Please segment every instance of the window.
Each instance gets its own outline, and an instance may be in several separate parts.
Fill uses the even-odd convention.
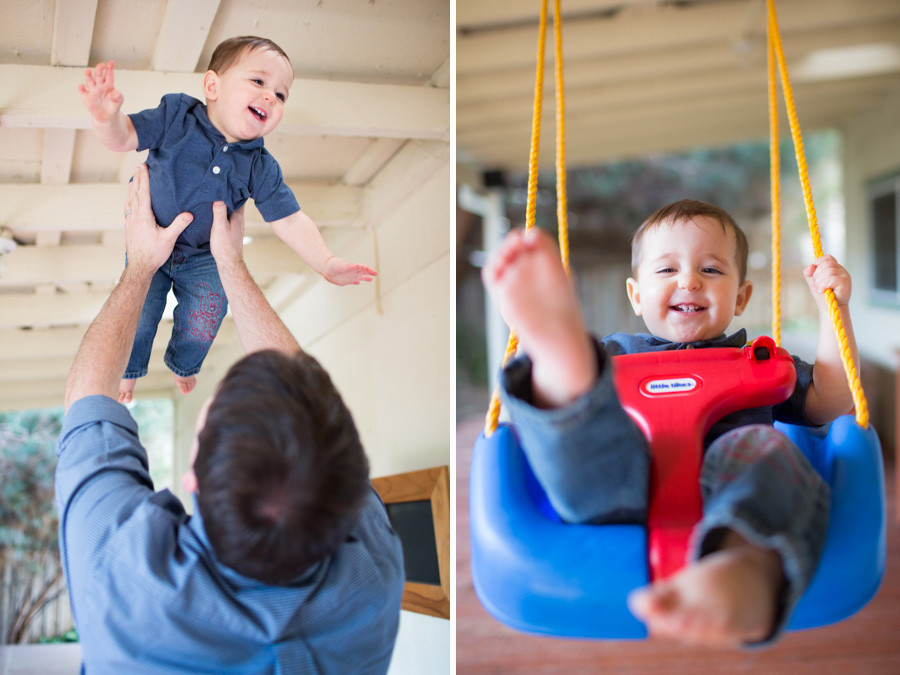
[[[900,174],[872,182],[868,187],[867,194],[873,266],[871,278],[872,286],[872,300],[878,303],[900,306],[900,250],[898,250],[898,236],[900,229]]]

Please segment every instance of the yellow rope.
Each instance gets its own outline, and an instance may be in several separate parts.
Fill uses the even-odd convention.
[[[790,128],[795,150],[799,173],[813,246],[815,259],[823,256],[823,251],[809,182],[807,165],[791,87],[786,66],[773,0],[767,0],[768,20],[768,28],[781,79]],[[866,400],[853,358],[834,292],[829,288],[825,294],[829,312],[840,348],[841,357],[856,409],[856,422],[863,428],[868,427],[868,409]]]
[[[542,0],[542,5],[539,30],[533,111],[531,142],[529,160],[529,170],[526,212],[526,231],[530,231],[534,226],[536,206],[538,162],[542,106],[545,42],[547,19],[547,0]],[[490,437],[497,428],[500,412],[500,405],[499,387],[496,387],[492,394],[485,422],[485,436]],[[513,327],[511,327],[508,343],[502,362],[504,367],[516,352],[518,341]]]
[[[556,161],[558,236],[562,261],[565,271],[569,275],[569,253],[567,219],[566,175],[565,160],[565,103],[563,77],[563,64],[560,7],[560,0],[554,0],[555,62],[556,108]]]
[[[777,88],[774,49],[770,30],[767,45],[768,85],[770,140],[770,169],[772,220],[771,252],[772,256],[772,336],[776,346],[781,346],[781,249],[780,158],[777,101]]]
[[[560,0],[554,0],[555,75],[556,95],[556,160],[557,182],[557,211],[560,251],[564,268],[569,274],[569,254],[568,237],[565,156],[565,99],[564,95]],[[542,0],[542,5],[539,32],[537,61],[529,168],[528,190],[526,210],[526,231],[533,229],[535,223],[538,165],[543,88],[545,41],[547,18],[547,0]],[[498,386],[493,392],[485,420],[485,436],[490,437],[497,428],[501,406]],[[518,340],[512,327],[502,363],[504,367],[516,352]]]

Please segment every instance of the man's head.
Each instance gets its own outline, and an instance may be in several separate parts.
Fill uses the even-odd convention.
[[[218,45],[213,53],[203,84],[210,120],[229,142],[253,140],[271,133],[280,123],[293,79],[293,69],[285,52],[271,40],[250,36],[242,36],[227,40]]]
[[[229,370],[208,407],[197,441],[194,469],[197,501],[212,548],[219,560],[245,576],[272,584],[286,584],[335,551],[345,539],[369,488],[368,463],[351,416],[326,372],[313,357],[303,353],[290,357],[275,351],[263,351],[246,356]]]
[[[636,314],[642,316],[649,330],[659,337],[676,342],[689,342],[712,339],[721,335],[735,316],[742,314],[752,293],[752,285],[746,278],[748,247],[746,237],[728,213],[717,207],[702,202],[683,200],[660,208],[639,227],[632,240],[632,277],[627,280],[627,292]]]

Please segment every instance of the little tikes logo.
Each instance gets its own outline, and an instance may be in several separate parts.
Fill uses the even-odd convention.
[[[654,378],[645,380],[641,387],[644,394],[651,396],[662,396],[674,394],[688,393],[697,389],[700,385],[699,381],[693,377],[678,377],[676,378]]]

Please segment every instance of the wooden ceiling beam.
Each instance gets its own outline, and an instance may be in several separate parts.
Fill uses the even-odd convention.
[[[0,288],[32,285],[49,282],[56,285],[78,283],[115,283],[121,275],[125,260],[125,245],[107,244],[78,244],[52,247],[32,246],[21,246],[3,259],[3,267],[0,273]],[[308,273],[309,269],[299,256],[277,238],[266,241],[252,242],[244,245],[244,257],[249,270],[254,277],[271,275]],[[0,307],[4,297],[0,294]]]
[[[764,35],[766,23],[763,3],[728,2],[704,2],[691,4],[655,6],[651,11],[644,7],[627,7],[612,16],[586,18],[564,22],[563,32],[566,60],[573,60],[604,58],[612,55],[685,48],[698,44],[740,44],[755,35]],[[796,33],[827,29],[848,29],[856,25],[900,19],[900,4],[892,0],[793,0],[779,5],[779,25],[786,42]],[[533,66],[535,61],[537,18],[531,24],[499,30],[457,35],[457,75]]]
[[[667,78],[676,81],[688,80],[731,67],[736,72],[756,71],[765,74],[765,37],[761,36],[736,50],[729,44],[711,44],[700,42],[680,49],[667,51],[653,50],[638,54],[614,55],[601,59],[575,61],[567,57],[565,64],[565,85],[567,93],[589,88]],[[814,51],[825,48],[836,48],[875,43],[890,43],[900,45],[900,20],[891,20],[863,26],[850,26],[794,35],[783,43],[789,69]],[[506,101],[514,97],[532,97],[534,88],[534,63],[514,70],[489,70],[468,76],[460,75],[457,79],[457,108],[462,111],[469,105],[490,101]],[[545,75],[545,96],[553,97],[554,83],[548,71]]]
[[[73,184],[61,185],[20,184],[0,184],[0,223],[16,232],[35,232],[43,230],[58,230],[63,231],[121,229],[124,223],[123,206],[127,190],[125,185],[114,183]],[[303,208],[321,227],[353,224],[363,220],[363,187],[287,181]],[[254,207],[249,207],[246,214],[247,222],[263,222],[263,218]]]
[[[298,103],[288,103],[277,133],[437,140],[448,141],[450,134],[450,89],[425,86],[388,85],[304,79],[294,79],[290,98]],[[90,120],[77,89],[80,77],[79,69],[21,65],[0,64],[0,126],[90,129]],[[201,93],[202,74],[116,70],[116,86],[124,93],[126,112],[156,107],[162,95],[175,91]]]

